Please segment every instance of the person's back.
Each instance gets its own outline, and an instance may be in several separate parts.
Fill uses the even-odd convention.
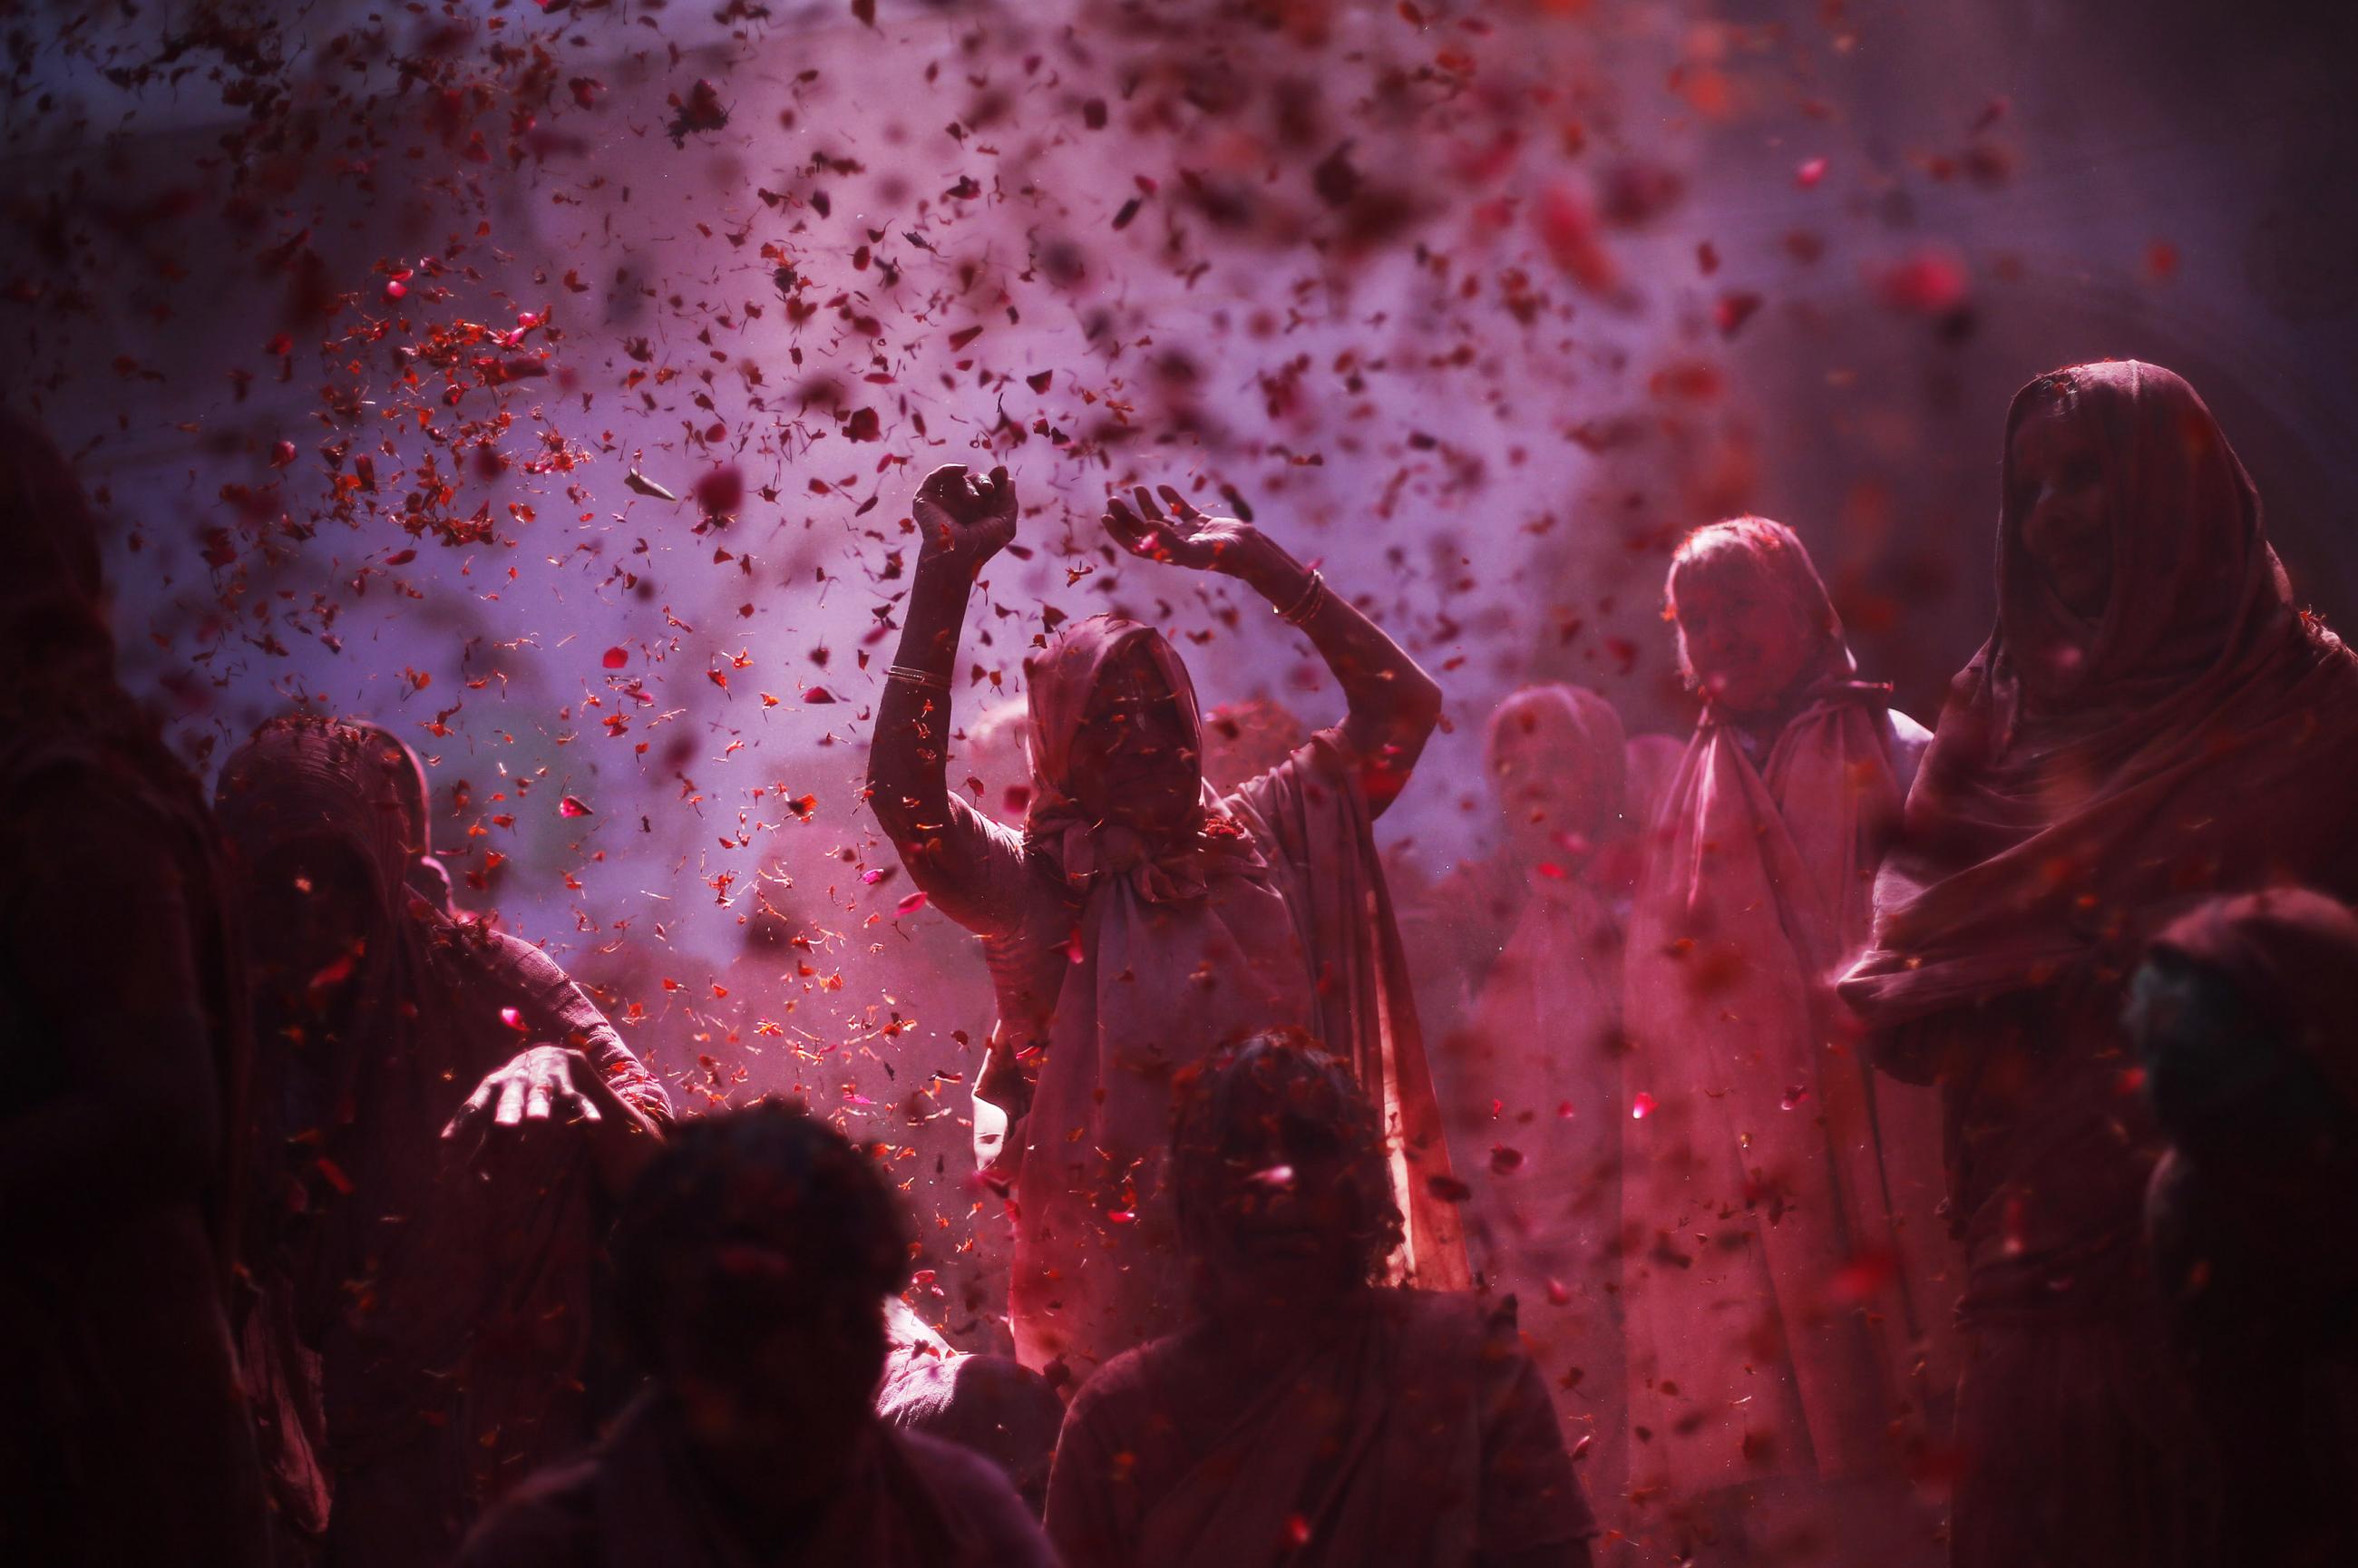
[[[698,1568],[739,1563],[743,1552],[719,1502],[698,1479],[677,1406],[651,1395],[626,1411],[609,1437],[587,1456],[536,1474],[479,1526],[460,1556],[458,1568]],[[810,1516],[806,1531],[762,1561],[779,1568],[858,1568],[866,1564],[922,1564],[928,1568],[1053,1568],[1054,1561],[1018,1498],[991,1462],[960,1445],[881,1425],[866,1435],[859,1465]]]

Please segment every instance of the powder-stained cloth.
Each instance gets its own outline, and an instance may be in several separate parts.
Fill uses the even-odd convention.
[[[1396,1138],[1395,1178],[1410,1227],[1401,1269],[1422,1283],[1464,1282],[1463,1249],[1446,1201],[1447,1156],[1358,768],[1336,731],[1321,732],[1279,766],[1222,798],[1206,791],[1192,819],[1169,838],[1151,843],[1128,827],[1092,820],[1070,797],[1070,756],[1093,692],[1116,656],[1143,649],[1179,702],[1194,747],[1201,719],[1186,670],[1160,634],[1136,623],[1105,615],[1073,623],[1027,669],[1033,783],[1027,828],[1020,836],[952,798],[941,852],[911,868],[936,907],[987,939],[1001,1010],[1000,1044],[1036,1065],[1037,1082],[1011,1160],[1018,1217],[1010,1310],[1019,1358],[1036,1368],[1062,1359],[1077,1374],[1174,1325],[1184,1298],[1171,1203],[1163,1183],[1171,1076],[1228,1038],[1286,1024],[1307,1028],[1350,1065]]]
[[[1632,1487],[1682,1500],[1749,1481],[1790,1475],[1821,1481],[1897,1473],[1892,1422],[1922,1409],[1925,1357],[1940,1353],[1955,1288],[1936,1213],[1942,1192],[1937,1106],[1920,1090],[1875,1080],[1829,986],[1866,937],[1872,876],[1892,833],[1923,730],[1888,707],[1887,688],[1861,682],[1814,568],[1790,530],[1762,519],[1743,519],[1736,545],[1754,556],[1759,580],[1790,596],[1824,637],[1789,713],[1762,721],[1706,708],[1654,823],[1628,939],[1624,1137]]]
[[[366,867],[373,901],[345,1037],[273,1042],[258,1065],[254,1124],[256,1195],[248,1212],[245,1265],[258,1296],[243,1328],[247,1370],[283,1514],[323,1541],[329,1564],[406,1564],[446,1555],[483,1503],[588,1435],[580,1372],[590,1347],[591,1271],[603,1225],[589,1146],[580,1127],[554,1126],[492,1142],[472,1162],[451,1160],[438,1135],[481,1078],[536,1041],[578,1048],[624,1099],[659,1121],[670,1115],[665,1094],[582,991],[537,948],[483,925],[449,920],[405,888],[411,845],[397,784],[399,750],[353,727],[301,718],[270,722],[225,763],[217,806],[233,849],[250,864],[296,838],[338,843]]]
[[[2346,900],[2358,891],[2358,670],[2340,639],[2300,611],[2263,527],[2257,494],[2209,410],[2180,377],[2152,365],[2125,362],[2081,366],[2025,387],[2011,408],[1997,556],[1998,612],[1992,636],[1956,679],[1877,893],[1875,942],[1843,985],[1890,1072],[1941,1085],[1948,1116],[1952,1206],[1966,1249],[1965,1315],[1977,1345],[1960,1395],[1959,1438],[1968,1466],[1955,1506],[1955,1560],[1962,1567],[2097,1559],[2134,1567],[2207,1562],[2203,1481],[2181,1390],[2173,1384],[2139,1247],[2143,1199],[2160,1140],[2126,1076],[2119,1023],[2124,987],[2146,939],[2204,896],[2300,880]],[[2114,558],[2110,599],[2092,623],[2061,602],[2024,548],[2011,447],[2018,425],[2054,398],[2059,379],[2100,455]]]

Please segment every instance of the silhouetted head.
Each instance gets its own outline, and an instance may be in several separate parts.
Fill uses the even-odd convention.
[[[1211,1310],[1314,1312],[1353,1288],[1379,1279],[1404,1234],[1380,1121],[1342,1063],[1320,1050],[1298,1029],[1266,1032],[1221,1049],[1179,1076],[1174,1084],[1172,1183],[1183,1246]]]
[[[638,1363],[675,1401],[699,1465],[737,1496],[773,1509],[783,1501],[819,1498],[840,1481],[873,1422],[872,1403],[888,1350],[883,1299],[909,1281],[913,1231],[875,1162],[833,1129],[797,1107],[761,1103],[682,1122],[624,1200],[611,1243],[622,1324]]]
[[[267,720],[225,762],[215,789],[215,812],[231,853],[247,932],[256,997],[267,1033],[333,1012],[336,1002],[352,992],[371,952],[381,950],[403,904],[415,838],[407,794],[416,764],[395,740],[373,728],[300,715]]]
[[[1035,776],[1033,818],[1069,801],[1087,820],[1128,827],[1149,840],[1167,839],[1194,827],[1202,816],[1201,719],[1193,687],[1175,651],[1154,629],[1111,616],[1098,616],[1066,626],[1046,650],[1027,662],[1031,756]]]
[[[2358,1063],[2351,1048],[2358,1032],[2358,918],[2337,902],[2306,890],[2284,889],[2209,901],[2176,921],[2155,939],[2132,979],[2123,1022],[2144,1065],[2146,1094],[2171,1141],[2200,1157],[2225,1154],[2240,1160],[2273,1162],[2313,1156],[2331,1146],[2350,1147],[2358,1104]]]

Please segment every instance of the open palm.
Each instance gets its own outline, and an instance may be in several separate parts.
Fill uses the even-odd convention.
[[[1192,505],[1174,488],[1159,486],[1161,506],[1144,485],[1133,489],[1131,504],[1117,497],[1109,499],[1101,522],[1109,534],[1131,555],[1198,570],[1214,570],[1238,576],[1261,538],[1253,525],[1233,519],[1209,516]]]

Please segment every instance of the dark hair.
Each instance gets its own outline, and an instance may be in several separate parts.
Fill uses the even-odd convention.
[[[845,1301],[877,1303],[909,1281],[914,1236],[908,1221],[877,1164],[831,1127],[797,1104],[758,1102],[746,1108],[687,1119],[670,1131],[665,1147],[633,1184],[622,1206],[611,1241],[616,1303],[628,1346],[644,1368],[654,1368],[671,1325],[682,1323],[708,1354],[722,1364],[758,1344],[770,1326]]]
[[[1192,1249],[1201,1246],[1227,1175],[1229,1135],[1251,1120],[1289,1113],[1330,1134],[1346,1154],[1344,1180],[1355,1199],[1351,1236],[1360,1260],[1360,1276],[1372,1283],[1383,1278],[1389,1258],[1402,1245],[1405,1230],[1391,1181],[1391,1163],[1379,1117],[1343,1063],[1325,1053],[1303,1030],[1289,1027],[1262,1032],[1223,1046],[1174,1076],[1171,1181],[1182,1241]]]

